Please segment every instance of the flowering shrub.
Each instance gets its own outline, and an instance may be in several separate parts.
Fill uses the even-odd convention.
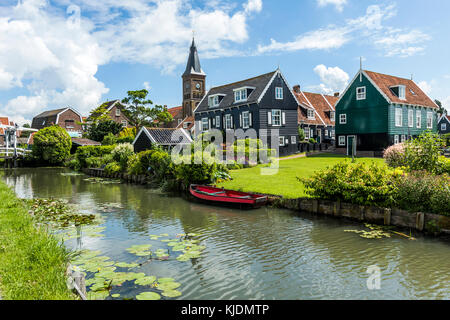
[[[127,166],[128,160],[134,153],[134,149],[132,145],[128,143],[124,144],[120,144],[115,147],[111,152],[113,160],[119,163],[122,169],[124,170]]]
[[[383,157],[385,161],[388,166],[394,168],[406,166],[405,147],[406,146],[402,143],[403,144],[399,144],[391,146],[384,151]]]
[[[122,171],[120,164],[116,162],[112,162],[105,166],[105,172],[110,175],[117,174],[117,173],[121,173]]]
[[[443,146],[443,140],[439,138],[439,136],[430,132],[425,132],[416,139],[406,142],[405,151],[405,160],[407,165],[411,171],[418,171],[425,170],[433,174],[439,174],[439,160],[441,149]]]
[[[375,205],[388,206],[392,204],[394,199],[394,186],[392,182],[403,174],[403,170],[392,170],[384,166],[378,166],[374,163],[367,165],[363,163],[352,165],[349,161],[345,161],[323,171],[317,172],[310,178],[306,179],[298,179],[304,184],[307,189],[307,194],[315,198],[331,200],[341,199],[343,201],[363,205]]]

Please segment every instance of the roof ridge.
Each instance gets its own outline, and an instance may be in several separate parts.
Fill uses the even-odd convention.
[[[383,73],[367,70],[363,70],[364,72],[368,72],[381,75],[389,77],[394,78],[410,81],[414,82],[415,84],[414,80],[410,79],[397,76],[395,76]]]
[[[273,74],[279,70],[277,70],[263,74],[250,78],[243,80],[238,81],[227,84],[222,85],[210,88],[212,89],[216,89],[224,87],[226,87],[238,84],[244,82],[256,79],[262,77],[272,74]]]

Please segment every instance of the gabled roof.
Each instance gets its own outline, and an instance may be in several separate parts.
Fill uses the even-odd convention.
[[[443,114],[439,119],[438,122],[439,124],[441,121],[442,120],[446,120],[449,124],[450,122],[450,115]]]
[[[196,112],[202,112],[226,108],[246,104],[258,103],[260,98],[266,91],[268,86],[272,81],[279,70],[271,72],[259,76],[213,88],[210,89],[205,97],[200,103],[195,111]],[[251,94],[247,97],[247,101],[243,102],[235,103],[234,96],[234,90],[244,87],[249,87],[254,88]],[[218,107],[209,108],[208,103],[208,97],[215,95],[222,95],[224,96]]]
[[[163,128],[153,128],[143,127],[137,135],[133,144],[135,144],[140,135],[145,134],[149,138],[151,142],[158,145],[167,146],[173,146],[179,144],[191,144],[192,140],[190,136],[187,131],[183,129]],[[173,141],[173,135],[178,133],[179,138],[177,141]]]
[[[201,68],[200,61],[195,43],[195,41],[193,38],[192,43],[190,50],[190,53],[187,64],[186,69],[183,75],[184,76],[191,75],[189,74],[194,74],[205,75],[205,74]]]
[[[436,104],[413,80],[379,73],[366,70],[360,70],[348,86],[336,104],[345,96],[347,92],[354,82],[361,74],[367,77],[368,79],[386,100],[389,104],[395,103],[399,104],[433,108],[439,108]],[[405,86],[405,100],[401,99],[390,89],[400,85]]]
[[[183,108],[184,107],[180,106],[178,107],[174,107],[167,110],[172,116],[174,119],[183,117],[182,116]]]
[[[319,125],[334,126],[335,122],[330,120],[330,113],[335,111],[335,105],[338,100],[337,97],[320,94],[301,91],[296,93],[294,90],[294,94],[299,102],[299,105],[305,109],[311,109],[315,111],[315,119],[308,119],[307,115],[303,114],[303,112],[299,109],[298,116],[298,121],[307,124],[315,125]]]
[[[61,108],[63,109],[58,109],[46,111],[34,117],[36,119],[52,117],[52,116],[56,116],[67,109],[69,108]]]
[[[187,117],[176,127],[179,129],[184,129],[192,131],[195,125],[195,118],[192,116],[188,117]],[[186,128],[184,128],[184,124],[186,123],[188,124]]]

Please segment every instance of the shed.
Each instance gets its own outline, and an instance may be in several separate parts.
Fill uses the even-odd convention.
[[[174,146],[182,144],[183,145],[190,144],[194,143],[189,134],[185,129],[163,128],[153,128],[143,127],[139,132],[136,137],[133,143],[134,149],[136,153],[147,150],[151,149],[153,145],[161,146],[168,150],[172,149]]]

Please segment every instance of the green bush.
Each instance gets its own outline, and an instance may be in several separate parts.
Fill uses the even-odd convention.
[[[106,165],[105,169],[104,169],[106,173],[110,175],[114,175],[122,172],[122,169],[119,163],[117,162],[111,162],[107,165]]]
[[[437,174],[445,174],[443,173],[450,175],[450,159],[443,156],[438,157],[437,166],[436,170]]]
[[[316,144],[317,142],[314,138],[310,138],[309,141],[310,144]]]
[[[304,129],[303,129],[300,127],[298,127],[299,140],[300,142],[305,140],[306,137]]]
[[[411,212],[429,212],[446,215],[450,215],[450,177],[445,175],[439,176],[435,176],[423,171],[417,171],[402,177],[396,181],[395,185],[396,189],[395,194],[395,206]]]
[[[113,135],[117,135],[121,132],[123,127],[122,124],[116,123],[115,121],[109,120],[103,120],[99,122],[91,124],[88,129],[88,135],[87,133],[88,138],[95,141],[102,142],[106,136],[110,133]]]
[[[104,138],[102,141],[102,145],[106,146],[110,145],[114,145],[118,143],[118,139],[117,138],[114,134],[110,133],[108,133]]]
[[[111,153],[115,147],[116,146],[85,146],[83,147],[79,147],[76,152],[75,154],[75,158],[77,159],[79,163],[81,168],[86,168],[87,166],[86,161],[88,158],[95,157],[103,157]]]
[[[142,175],[146,173],[145,169],[142,164],[141,159],[141,155],[139,154],[134,154],[129,158],[127,168],[127,173],[131,175]]]
[[[102,166],[103,162],[102,158],[100,157],[91,157],[87,159],[86,158],[86,162],[87,168],[100,168]]]
[[[115,147],[111,153],[112,154],[112,158],[114,161],[119,163],[123,171],[125,171],[129,159],[134,153],[134,149],[132,145],[130,144],[120,144]]]
[[[443,146],[443,140],[436,134],[427,131],[422,134],[416,139],[411,140],[405,143],[405,160],[407,165],[411,171],[420,171],[425,170],[431,173],[435,174],[439,174],[439,158],[441,154],[441,149]]]
[[[323,171],[317,172],[310,178],[306,179],[297,179],[305,185],[307,194],[315,198],[330,200],[334,200],[339,199],[346,202],[362,205],[373,205],[388,206],[392,204],[394,193],[394,186],[392,182],[403,173],[399,170],[394,171],[384,166],[379,166],[373,163],[369,165],[362,163],[352,165],[349,161],[345,161]]]
[[[58,126],[52,126],[43,129],[37,132],[34,136],[34,143],[32,151],[34,157],[39,161],[53,165],[60,165],[64,163],[66,159],[70,158],[70,152],[72,145],[72,141],[67,131],[62,128]]]
[[[135,138],[131,136],[124,136],[126,137],[121,137],[117,138],[117,143],[119,144],[123,144],[127,143],[131,144],[133,143]]]

